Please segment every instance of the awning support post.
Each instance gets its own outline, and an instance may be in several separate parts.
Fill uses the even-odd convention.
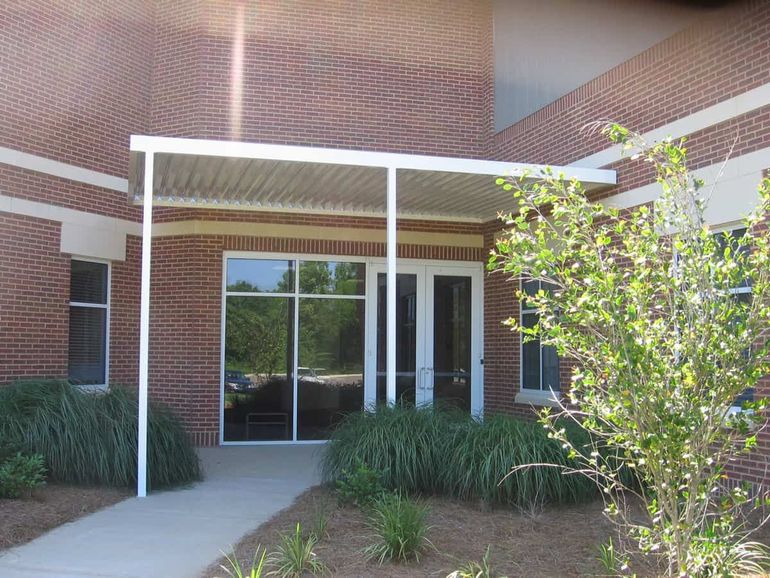
[[[143,205],[141,290],[140,313],[139,381],[138,402],[138,450],[137,473],[137,497],[145,497],[147,493],[147,470],[148,392],[149,348],[150,294],[152,224],[154,165],[154,153],[146,150],[145,158]]]
[[[397,247],[396,238],[396,232],[397,172],[395,167],[389,166],[387,170],[387,219],[386,223],[387,235],[387,245],[386,249],[387,263],[387,294],[386,298],[387,308],[387,349],[386,378],[386,398],[389,405],[395,404],[396,400],[396,260]]]

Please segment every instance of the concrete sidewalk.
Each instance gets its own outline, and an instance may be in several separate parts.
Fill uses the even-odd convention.
[[[0,577],[5,578],[28,578],[46,576],[61,578],[195,578],[243,535],[285,508],[303,491],[319,482],[318,459],[323,446],[305,445],[301,446],[235,446],[201,449],[200,453],[205,472],[205,480],[187,489],[155,493],[144,499],[132,498],[58,528],[23,546],[0,552]]]

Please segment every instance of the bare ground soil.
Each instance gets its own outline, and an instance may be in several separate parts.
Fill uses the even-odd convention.
[[[320,514],[328,517],[326,533],[315,549],[317,556],[328,567],[330,575],[337,577],[443,577],[472,560],[480,561],[489,545],[491,566],[496,575],[514,577],[569,577],[602,575],[604,569],[598,559],[599,545],[606,542],[613,532],[611,524],[603,517],[601,502],[572,506],[553,506],[537,512],[521,512],[509,509],[485,509],[479,505],[435,497],[425,499],[430,508],[428,523],[431,527],[428,536],[434,546],[423,555],[419,563],[378,565],[366,562],[361,551],[373,541],[372,531],[367,527],[365,514],[353,507],[339,507],[332,492],[317,486],[299,497],[295,503],[245,537],[234,549],[243,567],[249,568],[256,546],[261,545],[271,552],[280,541],[280,533],[291,533],[298,521],[306,532],[313,529]],[[204,576],[208,578],[224,578],[229,575],[219,566],[226,561],[222,559],[208,569]],[[640,569],[640,575],[652,575],[655,571]]]
[[[60,525],[118,502],[131,495],[131,491],[126,489],[74,486],[59,484],[49,484],[33,492],[31,497],[20,499],[0,499],[0,550],[25,543]]]

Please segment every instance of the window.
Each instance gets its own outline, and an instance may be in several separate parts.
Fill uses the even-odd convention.
[[[108,263],[79,260],[72,260],[71,265],[68,370],[68,377],[71,382],[82,385],[96,385],[103,386],[107,384],[108,339],[109,299],[109,267]]]
[[[541,346],[539,340],[532,340],[521,343],[521,391],[549,392],[558,392],[560,388],[559,365],[559,358],[553,346]],[[530,306],[527,302],[522,302],[521,323],[523,327],[531,328],[537,326],[539,315],[538,311]],[[549,290],[548,285],[537,281],[523,281],[522,288],[527,295],[535,295],[540,289]]]
[[[735,251],[747,252],[749,250],[747,246],[739,246],[733,240],[743,237],[747,234],[747,229],[745,227],[724,231],[714,234],[720,249],[722,252],[729,245]],[[751,279],[747,277],[736,286],[730,288],[730,292],[737,301],[748,304],[751,300],[752,289],[751,284]],[[750,402],[754,400],[754,388],[747,388],[741,395],[737,397],[733,403],[733,407],[741,407],[744,402]],[[743,353],[747,356],[751,353],[748,350]]]

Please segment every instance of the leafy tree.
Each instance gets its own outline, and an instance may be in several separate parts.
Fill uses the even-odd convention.
[[[526,340],[539,340],[576,362],[566,404],[541,414],[545,427],[566,446],[579,465],[564,474],[586,474],[596,479],[606,499],[606,513],[622,530],[625,558],[636,550],[658,556],[668,576],[729,576],[755,572],[768,561],[765,549],[750,540],[751,529],[746,510],[759,503],[746,487],[728,483],[729,466],[754,448],[767,399],[745,402],[742,414],[732,414],[731,407],[744,390],[755,386],[770,370],[767,333],[770,316],[770,244],[765,228],[770,208],[770,180],[765,179],[759,188],[759,204],[745,220],[746,233],[736,236],[714,235],[703,218],[710,191],[688,173],[684,141],[668,140],[651,146],[623,127],[613,124],[601,127],[602,133],[653,169],[662,192],[656,202],[623,212],[589,199],[576,179],[568,182],[548,169],[540,175],[523,174],[498,179],[498,184],[514,193],[518,210],[503,217],[507,230],[492,252],[489,267],[521,280],[539,280],[553,289],[528,296],[518,289],[515,296],[540,312],[538,325],[523,328],[515,318],[506,322]],[[556,420],[560,417],[573,420],[590,432],[590,447],[573,447]],[[753,290],[749,299],[738,298],[732,289],[748,282]],[[640,499],[647,516],[633,510]],[[636,484],[627,484],[629,470],[635,473]]]

